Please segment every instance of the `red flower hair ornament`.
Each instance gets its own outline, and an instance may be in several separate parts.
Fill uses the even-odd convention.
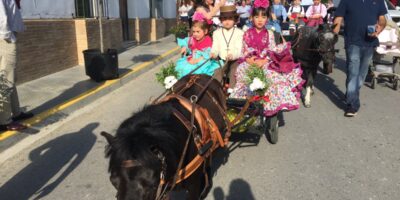
[[[265,9],[269,7],[269,0],[255,0],[254,3],[254,8],[260,8],[258,7],[264,8],[265,8]]]

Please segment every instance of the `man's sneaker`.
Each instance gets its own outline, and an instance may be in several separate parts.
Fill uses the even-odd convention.
[[[351,109],[347,109],[344,115],[346,117],[353,117],[357,115],[357,112],[353,109],[349,108]]]

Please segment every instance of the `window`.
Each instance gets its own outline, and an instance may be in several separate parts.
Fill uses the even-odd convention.
[[[151,13],[151,17],[154,18],[162,18],[163,16],[163,0],[150,0]]]
[[[93,16],[91,11],[92,5],[92,0],[75,0],[75,10],[76,16],[74,17],[81,18],[91,18]]]

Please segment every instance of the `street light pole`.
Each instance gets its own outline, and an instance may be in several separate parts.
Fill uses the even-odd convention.
[[[101,53],[104,53],[104,49],[103,34],[103,26],[102,22],[103,14],[103,0],[99,0],[99,24],[100,40],[100,45]]]

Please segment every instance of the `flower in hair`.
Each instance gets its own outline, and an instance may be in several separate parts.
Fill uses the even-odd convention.
[[[206,22],[209,24],[212,24],[212,21],[211,20],[207,20],[205,16],[204,17],[203,13],[199,12],[195,12],[192,18],[193,21]]]
[[[265,9],[269,7],[269,0],[255,0],[254,3],[254,8],[258,8],[260,7],[265,8]]]

